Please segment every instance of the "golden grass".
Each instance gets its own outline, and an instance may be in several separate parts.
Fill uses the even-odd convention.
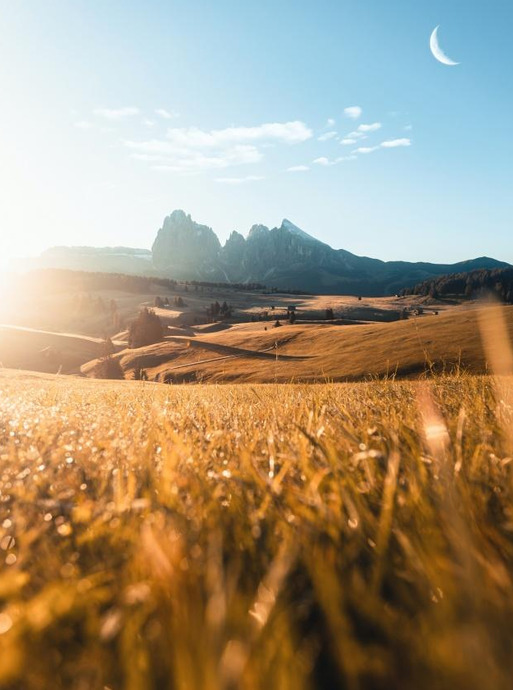
[[[45,373],[78,373],[81,365],[89,359],[100,357],[104,348],[101,340],[86,336],[71,334],[63,334],[34,330],[22,327],[0,325],[0,367],[39,371]]]
[[[166,377],[175,382],[194,380],[204,382],[291,382],[355,381],[377,376],[415,377],[430,372],[463,370],[474,373],[490,372],[490,357],[485,352],[479,326],[480,315],[495,314],[493,306],[473,309],[456,308],[443,313],[389,323],[343,326],[325,323],[284,325],[280,328],[272,328],[272,323],[253,323],[239,324],[216,332],[198,333],[194,338],[171,338],[162,343],[135,350],[126,350],[117,355],[129,378],[136,366],[145,368],[150,378]],[[513,306],[501,308],[505,321],[505,328],[513,338]],[[272,352],[263,357],[251,354],[271,348],[276,342],[278,358]],[[237,347],[242,355],[232,359],[224,358]],[[94,368],[94,362],[82,368],[86,373]]]
[[[351,385],[185,386],[103,382],[1,374],[0,411],[0,687],[21,690],[142,690],[321,689],[510,688],[513,669],[513,507],[512,458],[506,431],[512,425],[512,410],[494,391],[511,389],[511,380],[503,378],[500,389],[488,377],[437,378],[432,383],[379,381]]]

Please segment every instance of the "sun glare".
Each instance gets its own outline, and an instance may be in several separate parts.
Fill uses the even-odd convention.
[[[511,690],[513,673],[513,264],[511,184],[513,145],[507,122],[513,118],[513,90],[503,88],[513,69],[513,0],[487,13],[477,0],[457,10],[442,2],[232,2],[78,2],[4,1],[0,19],[0,315],[0,689],[135,690],[391,689]]]

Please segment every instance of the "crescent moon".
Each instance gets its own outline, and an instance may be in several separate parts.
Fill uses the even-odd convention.
[[[438,33],[439,25],[433,31],[430,38],[430,48],[433,55],[439,62],[445,65],[451,66],[455,66],[461,64],[450,59],[444,52],[441,48],[438,41]]]

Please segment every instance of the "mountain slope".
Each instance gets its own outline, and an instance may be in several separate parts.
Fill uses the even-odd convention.
[[[318,294],[347,294],[369,296],[389,295],[440,275],[479,269],[503,268],[510,265],[487,257],[482,257],[453,264],[416,263],[401,261],[386,262],[364,256],[358,256],[343,249],[335,249],[313,237],[286,219],[277,227],[271,229],[263,225],[254,225],[246,237],[234,230],[223,247],[212,228],[196,223],[185,211],[175,210],[165,218],[153,244],[151,254],[144,250],[76,248],[59,249],[46,252],[41,261],[45,266],[102,271],[137,272],[147,275],[157,275],[182,280],[196,280],[247,283],[256,282],[280,289],[296,289]]]
[[[393,294],[404,288],[445,273],[482,268],[504,267],[509,264],[485,257],[453,264],[387,262],[367,257],[358,256],[342,249],[336,250],[303,231],[286,218],[280,226],[270,229],[263,225],[254,225],[246,237],[233,231],[223,248],[211,228],[197,224],[182,211],[175,211],[165,220],[153,246],[153,263],[159,269],[166,268],[172,277],[195,280],[228,280],[234,282],[258,282],[282,289],[294,288],[322,294],[339,293],[370,295]]]

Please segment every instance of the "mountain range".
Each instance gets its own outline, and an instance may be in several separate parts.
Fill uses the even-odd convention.
[[[219,282],[260,283],[281,289],[297,289],[320,294],[355,294],[369,296],[393,294],[402,289],[444,274],[465,272],[477,269],[488,269],[508,267],[506,263],[485,256],[452,264],[416,263],[401,261],[386,261],[353,254],[343,249],[335,249],[305,232],[285,218],[280,226],[270,229],[263,225],[253,225],[246,238],[237,231],[232,232],[225,244],[221,244],[212,228],[197,223],[183,211],[175,209],[164,221],[156,236],[151,250],[126,248],[55,247],[43,253],[37,263],[38,267],[64,268],[80,270],[118,272],[163,276],[180,280],[193,280]]]

